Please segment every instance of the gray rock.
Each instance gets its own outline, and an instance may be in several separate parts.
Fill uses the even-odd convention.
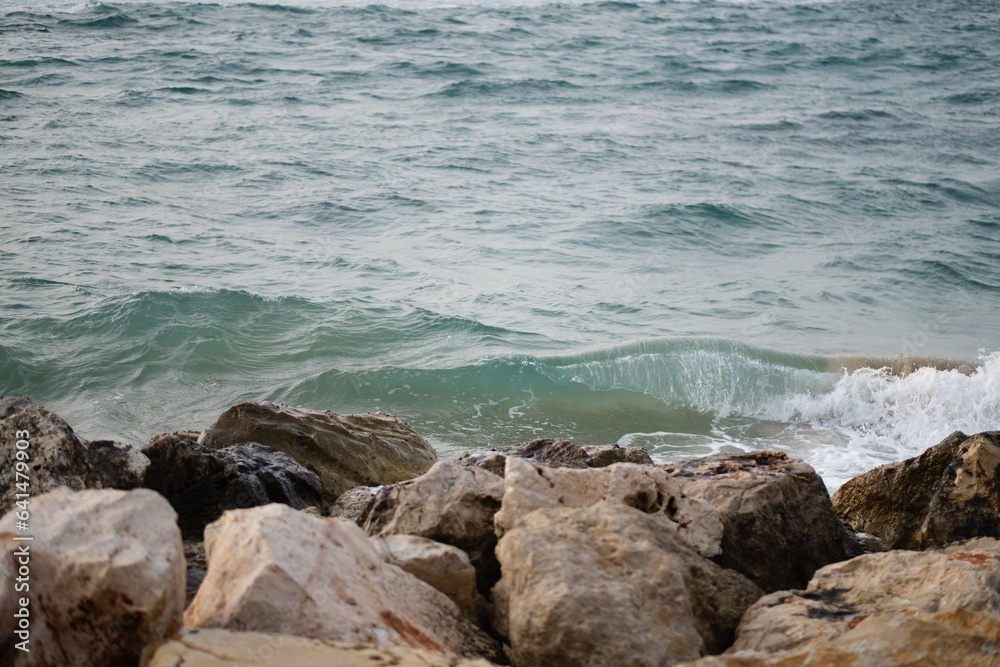
[[[374,502],[378,491],[381,487],[367,487],[361,486],[350,490],[341,495],[332,506],[329,512],[329,517],[347,519],[361,525],[363,517],[368,509]]]
[[[621,448],[618,444],[613,445],[584,447],[585,452],[590,456],[594,467],[606,467],[618,462],[633,463],[643,465],[653,465],[654,463],[648,451],[640,447]]]

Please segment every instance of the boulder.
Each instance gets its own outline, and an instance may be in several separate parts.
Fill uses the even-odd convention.
[[[142,488],[133,491],[87,490],[76,493],[64,487],[30,499],[30,542],[14,542],[9,535],[2,542],[0,555],[10,566],[18,549],[28,547],[27,564],[30,569],[30,654],[14,649],[17,638],[7,633],[0,640],[0,653],[4,664],[16,667],[89,664],[113,667],[136,664],[144,646],[172,634],[180,627],[184,602],[184,559],[176,516],[168,502],[156,493]],[[2,519],[3,526],[15,525],[12,512]]]
[[[18,490],[15,483],[25,480],[16,477],[17,453],[16,443],[24,432],[28,433],[27,464],[28,484],[32,494],[40,494],[60,486],[66,486],[73,490],[110,488],[129,489],[140,486],[148,463],[146,457],[129,445],[107,441],[89,443],[76,435],[71,427],[61,418],[25,397],[0,397],[0,443],[6,443],[0,450],[0,513],[12,509]]]
[[[167,641],[150,646],[143,656],[141,667],[260,667],[267,665],[288,665],[298,667],[372,667],[392,665],[396,667],[490,667],[491,663],[481,659],[469,660],[446,655],[432,651],[394,647],[381,647],[355,643],[310,639],[287,635],[280,635],[212,629],[186,629]]]
[[[616,463],[623,462],[644,465],[653,465],[654,463],[648,451],[641,447],[632,447],[624,448],[614,443],[614,445],[584,447],[585,452],[591,457],[593,467],[605,467]]]
[[[465,618],[449,597],[395,566],[385,563],[382,555],[356,524],[345,520],[325,518],[297,511],[279,503],[250,509],[228,511],[206,530],[207,576],[184,616],[185,627],[237,629],[333,640],[366,642],[386,646],[408,646],[468,657],[499,657],[499,645]]]
[[[497,630],[509,638],[514,663],[520,667],[569,665],[655,667],[696,658],[707,651],[721,651],[729,645],[742,612],[763,593],[741,575],[701,557],[659,519],[615,500],[606,500],[586,507],[543,509],[527,514],[501,538],[496,552],[504,574],[494,591]]]
[[[677,483],[661,468],[621,462],[601,469],[558,469],[532,463],[522,459],[511,457],[506,462],[502,507],[494,517],[497,533],[501,535],[529,513],[538,509],[564,507],[584,507],[608,499],[615,499],[657,518],[668,528],[674,531],[702,556],[711,557],[720,554],[723,528],[717,512],[703,500],[686,497]]]
[[[191,603],[207,573],[207,561],[204,543],[199,541],[183,541],[183,550],[186,563],[186,575],[185,608]]]
[[[981,536],[1000,538],[1000,430],[969,436],[957,431],[919,456],[902,462],[883,465],[847,482],[834,494],[833,501],[837,513],[857,530],[880,537],[894,549],[923,549]]]
[[[458,548],[415,535],[389,535],[384,537],[370,538],[381,551],[386,562],[397,566],[440,591],[449,597],[468,618],[476,617],[478,597],[476,585],[476,572],[466,552]]]
[[[955,608],[988,613],[1000,612],[1000,542],[990,539],[953,545],[939,550],[921,552],[897,551],[863,555],[847,561],[826,566],[817,572],[805,590],[776,592],[763,597],[745,613],[731,651],[754,651],[772,653],[792,653],[815,648],[847,632],[865,618],[880,614],[917,614]]]
[[[436,460],[435,451],[429,443],[408,425],[394,416],[382,413],[341,415],[330,412],[296,408],[269,402],[250,402],[235,405],[221,415],[201,436],[198,442],[212,450],[249,442],[256,442],[286,453],[320,477],[325,499],[324,508],[326,512],[339,495],[356,486],[374,486],[394,483],[414,478],[427,471]]]
[[[361,525],[369,536],[385,536],[397,534],[417,535],[457,547],[466,552],[477,571],[478,589],[486,595],[499,577],[499,568],[493,553],[497,539],[494,529],[493,516],[500,507],[505,485],[501,478],[483,469],[463,467],[446,463],[437,463],[426,473],[417,479],[381,489],[362,518]]]
[[[514,457],[524,459],[554,467],[586,468],[594,466],[594,461],[584,448],[578,446],[566,439],[557,439],[545,438],[509,446],[484,450],[476,450],[463,454],[453,462],[462,466],[481,467],[501,476],[503,475],[504,462],[507,457]]]
[[[339,496],[330,509],[329,514],[330,518],[341,518],[351,520],[360,525],[363,517],[369,507],[374,501],[376,495],[381,487],[369,487],[361,486],[350,490]]]
[[[224,510],[263,505],[272,502],[279,502],[301,509],[322,503],[321,485],[318,477],[300,465],[288,455],[257,443],[237,445],[214,451],[178,435],[168,434],[154,437],[142,450],[151,462],[146,475],[145,485],[166,497],[179,515],[179,525],[186,540],[200,540],[205,526],[220,517]]]
[[[723,526],[722,553],[713,559],[721,565],[742,573],[767,592],[805,587],[817,568],[863,553],[864,549],[853,531],[838,519],[823,481],[809,465],[779,452],[756,452],[747,454],[719,455],[690,460],[664,467],[687,497],[704,499],[720,513]]]

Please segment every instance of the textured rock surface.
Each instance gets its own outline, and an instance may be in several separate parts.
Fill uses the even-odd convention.
[[[661,520],[667,528],[674,530],[693,548],[706,558],[720,554],[723,528],[717,512],[704,501],[685,497],[679,485],[663,470],[657,467],[623,463],[600,469],[556,469],[512,457],[507,459],[502,506],[494,518],[498,535],[512,528],[527,514],[538,509],[562,507],[584,507],[606,499],[615,499]]]
[[[380,490],[362,519],[362,526],[369,536],[386,536],[396,534],[418,535],[465,550],[476,569],[480,591],[486,593],[499,577],[499,567],[493,554],[497,539],[492,518],[500,506],[504,491],[504,483],[502,479],[484,469],[464,467],[446,463],[438,463],[429,471],[417,479]]]
[[[490,667],[490,663],[484,660],[469,660],[430,651],[393,647],[379,647],[362,644],[311,639],[292,636],[218,630],[198,630],[186,629],[170,640],[150,647],[143,657],[142,667],[244,667],[270,665],[286,665],[290,667],[378,667],[391,665],[395,667]]]
[[[350,490],[339,496],[329,511],[329,517],[348,519],[360,525],[362,519],[370,505],[374,502],[378,487],[366,487],[362,486]]]
[[[74,490],[89,488],[114,488],[129,489],[140,486],[149,460],[129,445],[104,441],[90,443],[78,437],[64,420],[25,397],[0,397],[0,443],[6,443],[0,450],[0,512],[6,512],[13,506],[16,492],[16,442],[22,438],[16,435],[19,431],[28,431],[30,465],[28,469],[32,494],[39,494],[62,485]]]
[[[384,556],[385,560],[429,584],[449,597],[467,617],[474,617],[477,611],[476,572],[466,552],[456,547],[413,535],[389,535],[385,537],[371,538]]]
[[[509,638],[517,667],[577,665],[657,666],[696,658],[706,650],[720,651],[727,647],[742,613],[762,592],[742,575],[722,568],[694,552],[657,518],[611,499],[588,507],[539,510],[525,516],[501,538],[497,551],[504,575],[494,591],[498,630]]]
[[[15,638],[6,633],[0,640],[0,663],[20,667],[88,664],[113,667],[136,664],[144,646],[179,630],[184,601],[184,558],[175,513],[161,496],[144,488],[132,491],[88,490],[75,493],[64,487],[31,499],[30,585],[31,603],[31,653],[24,653],[13,648]],[[10,563],[19,544],[3,535],[1,556]],[[4,527],[14,525],[14,517],[10,513],[1,520]]]
[[[592,446],[584,447],[585,452],[591,457],[593,467],[605,467],[615,463],[624,462],[645,465],[653,465],[653,461],[648,451],[640,447],[623,448],[617,445],[608,445],[604,446]]]
[[[459,465],[484,468],[502,477],[506,457],[516,457],[555,467],[586,468],[594,466],[594,461],[585,449],[576,445],[567,439],[551,439],[545,438],[514,445],[486,450],[479,450],[465,453],[453,462]]]
[[[958,431],[917,457],[898,463],[884,465],[847,482],[834,495],[833,502],[838,514],[857,530],[879,536],[893,548],[922,549],[981,536],[1000,537],[1000,430],[968,436]]]
[[[382,556],[357,525],[345,520],[319,517],[278,504],[243,510],[230,510],[206,531],[208,574],[183,619],[187,627],[223,628],[428,649],[468,657],[487,657],[499,654],[499,645],[462,616],[455,604],[440,592],[397,567],[384,562]]]
[[[806,590],[777,592],[766,596],[748,609],[740,625],[732,651],[799,652],[826,643],[847,632],[863,619],[878,614],[902,614],[927,613],[954,608],[980,612],[1000,612],[1000,541],[986,539],[948,547],[938,551],[894,551],[860,556],[848,561],[827,566],[817,572]]]
[[[201,540],[204,527],[219,518],[224,510],[262,505],[272,502],[279,502],[300,509],[322,503],[319,477],[300,465],[288,455],[254,442],[212,451],[188,439],[171,434],[154,437],[142,450],[151,462],[147,472],[145,485],[166,497],[179,515],[178,523],[186,540]]]
[[[836,516],[824,483],[811,467],[780,452],[758,452],[749,454],[720,455],[691,460],[665,467],[686,496],[705,500],[719,511],[724,528],[721,555],[715,557],[716,563],[743,573],[767,592],[805,587],[815,570],[825,565],[860,554],[863,550],[854,533]]]
[[[374,486],[394,483],[413,478],[427,471],[436,460],[436,454],[430,444],[408,425],[394,416],[382,413],[343,415],[327,412],[301,409],[268,402],[249,402],[235,405],[220,416],[200,437],[199,443],[213,450],[248,442],[257,442],[286,453],[320,477],[325,495],[325,511],[344,492],[357,486]]]

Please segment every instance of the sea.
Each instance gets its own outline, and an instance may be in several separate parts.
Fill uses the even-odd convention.
[[[545,437],[646,447],[657,461],[757,450],[780,450],[811,463],[831,490],[869,468],[917,455],[953,431],[1000,430],[1000,9],[995,0],[669,1],[292,0],[278,3],[0,1],[0,394],[28,396],[66,419],[82,437],[143,444],[157,432],[204,428],[233,403],[260,399],[334,412],[385,411],[404,418],[448,460],[471,448],[494,447]],[[902,373],[882,367],[900,355],[936,358]]]

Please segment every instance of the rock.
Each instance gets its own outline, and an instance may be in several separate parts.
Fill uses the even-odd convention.
[[[408,646],[468,657],[499,657],[499,645],[472,624],[444,594],[395,566],[385,563],[380,553],[355,523],[340,519],[330,519],[299,512],[279,503],[261,507],[228,511],[206,531],[207,576],[183,618],[186,627],[237,629],[334,640],[367,642],[385,646]]]
[[[374,501],[376,494],[381,487],[367,487],[361,486],[350,490],[339,496],[329,511],[330,518],[341,518],[351,520],[360,525],[365,512]]]
[[[14,542],[8,533],[2,541],[0,556],[11,565],[20,545],[28,545],[30,574],[30,654],[13,649],[14,637],[5,634],[0,641],[0,656],[4,656],[3,664],[17,667],[82,664],[115,666],[136,664],[144,646],[179,630],[184,601],[184,559],[175,514],[164,498],[149,490],[87,490],[75,493],[64,487],[30,499],[31,542]],[[3,518],[2,526],[14,526],[12,512]]]
[[[499,508],[504,492],[504,483],[502,479],[483,469],[461,467],[453,464],[437,463],[426,473],[417,479],[381,489],[362,518],[361,525],[369,536],[385,536],[399,534],[417,535],[457,547],[466,552],[477,571],[479,590],[485,594],[499,578],[499,568],[493,553],[497,539],[494,529],[493,516]]]
[[[233,406],[219,417],[199,438],[199,443],[213,450],[248,442],[257,442],[288,454],[320,477],[325,498],[324,508],[326,512],[339,495],[356,486],[374,486],[394,483],[414,478],[427,471],[437,459],[431,445],[409,426],[394,416],[382,413],[345,415],[291,407],[269,402],[249,402]]]
[[[754,651],[772,653],[795,653],[827,643],[847,632],[865,618],[880,614],[915,614],[957,608],[978,612],[1000,612],[1000,541],[981,540],[932,551],[895,551],[859,556],[849,561],[829,565],[817,571],[806,590],[776,592],[762,598],[747,611],[740,625],[733,651]]]
[[[721,651],[729,645],[742,612],[763,593],[744,577],[702,558],[659,519],[612,499],[586,507],[543,509],[527,514],[501,538],[496,552],[504,574],[494,591],[498,631],[509,637],[514,663],[520,667],[575,665],[653,667],[694,659],[706,651]]]
[[[183,541],[183,549],[186,565],[185,609],[191,603],[207,573],[207,560],[203,541]]]
[[[836,515],[823,481],[809,465],[778,452],[757,452],[737,455],[719,455],[690,460],[664,467],[688,497],[704,499],[720,513],[724,529],[721,554],[713,559],[719,564],[742,573],[767,592],[805,587],[817,568],[864,552],[856,536]]]
[[[483,467],[498,475],[503,476],[504,462],[507,457],[514,457],[524,459],[554,467],[586,468],[594,466],[594,461],[584,448],[578,446],[566,439],[537,439],[529,442],[488,450],[479,450],[465,453],[453,462],[459,465],[469,467]]]
[[[244,508],[278,502],[302,509],[322,502],[321,485],[318,476],[304,468],[288,455],[256,443],[249,443],[212,451],[192,441],[173,434],[166,434],[152,439],[142,451],[152,463],[147,472],[145,485],[166,497],[179,515],[179,524],[185,539],[200,541],[204,527],[219,518],[226,509]]]
[[[0,450],[0,512],[5,512],[12,508],[18,491],[16,474],[17,454],[16,442],[24,439],[19,434],[28,433],[28,449],[27,472],[32,495],[42,493],[60,486],[66,486],[73,490],[111,488],[130,489],[140,486],[149,460],[129,445],[107,441],[90,443],[78,437],[64,420],[25,397],[0,397],[0,443],[6,443]]]
[[[718,513],[704,501],[686,497],[677,483],[663,470],[656,467],[622,463],[599,469],[555,469],[513,457],[507,459],[502,506],[493,519],[499,535],[512,528],[526,515],[538,509],[562,507],[585,507],[611,497],[657,518],[666,527],[674,531],[702,556],[711,557],[720,554],[723,529]]]
[[[605,467],[614,463],[623,462],[645,465],[653,465],[653,461],[648,451],[641,447],[635,447],[623,448],[616,444],[615,445],[583,447],[585,451],[591,458],[593,467]]]
[[[431,651],[393,647],[378,647],[370,645],[279,635],[212,629],[187,629],[165,642],[148,647],[140,667],[242,667],[272,665],[287,665],[297,667],[374,667],[392,665],[396,667],[490,667],[491,663],[481,659],[467,660]]]
[[[468,618],[477,616],[477,604],[476,571],[472,565],[466,552],[456,547],[413,535],[390,535],[383,537],[371,538],[383,555],[385,561],[397,566],[440,591],[449,597]]]
[[[845,483],[832,498],[839,515],[856,529],[880,537],[893,548],[922,549],[981,536],[1000,537],[1000,430],[969,436],[957,431],[919,456],[902,462],[884,465]]]

